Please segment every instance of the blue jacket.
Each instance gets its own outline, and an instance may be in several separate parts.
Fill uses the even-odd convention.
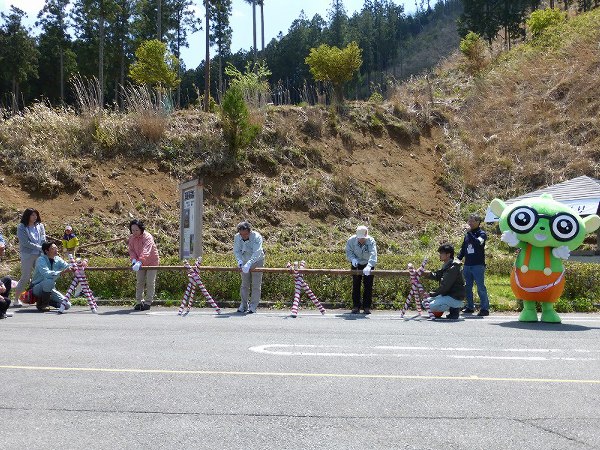
[[[349,263],[353,259],[357,259],[360,265],[370,265],[371,267],[375,267],[377,260],[377,252],[376,241],[371,237],[369,235],[363,245],[359,244],[358,239],[355,234],[348,239],[346,246],[346,256]]]
[[[485,265],[485,242],[487,239],[487,234],[480,228],[476,228],[476,229],[468,231],[465,235],[461,249],[457,257],[460,260],[465,259],[464,265],[468,266]]]
[[[45,280],[49,279],[56,280],[60,275],[63,270],[69,267],[68,263],[58,256],[55,257],[53,263],[50,260],[47,255],[44,254],[37,258],[31,284],[35,285]]]
[[[40,222],[33,227],[37,230],[37,236],[31,233],[28,227],[21,223],[19,223],[17,227],[17,235],[19,243],[19,250],[21,254],[39,255],[41,252],[41,244],[46,241],[45,226]]]

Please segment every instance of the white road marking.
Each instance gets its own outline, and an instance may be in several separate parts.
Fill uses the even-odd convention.
[[[405,346],[401,347],[391,346],[384,346],[364,347],[364,351],[357,351],[355,346],[347,347],[328,345],[288,344],[266,344],[248,348],[251,352],[281,356],[308,356],[337,357],[396,358],[405,357],[422,358],[443,357],[457,359],[519,360],[524,361],[598,361],[598,358],[590,357],[572,357],[572,349],[527,349],[467,348],[431,347],[417,346],[413,347]],[[519,354],[524,352],[550,354],[558,356],[517,356],[497,354],[502,352],[507,353],[513,352]],[[485,354],[448,354],[448,352],[464,353],[475,352]],[[389,353],[385,350],[402,351],[401,353]],[[589,351],[585,353],[600,353],[600,351]]]

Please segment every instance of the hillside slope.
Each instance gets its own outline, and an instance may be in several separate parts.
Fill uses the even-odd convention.
[[[68,110],[52,110],[42,104],[0,122],[0,163],[3,175],[0,185],[0,217],[2,231],[14,242],[15,223],[24,207],[37,206],[52,235],[59,235],[65,222],[72,223],[88,241],[126,235],[126,225],[133,216],[145,219],[165,254],[177,253],[178,215],[177,183],[202,176],[205,184],[205,251],[230,252],[235,223],[248,218],[265,236],[269,249],[278,250],[339,252],[357,224],[370,224],[382,252],[411,253],[416,248],[431,252],[440,240],[459,237],[459,225],[468,211],[483,211],[491,197],[507,197],[581,174],[600,177],[600,46],[600,9],[577,17],[532,43],[528,43],[498,57],[477,77],[468,77],[462,69],[460,56],[452,57],[427,78],[419,78],[402,85],[389,103],[355,102],[336,113],[323,107],[271,107],[253,114],[253,120],[263,126],[258,141],[235,157],[228,152],[217,115],[188,109],[165,117],[150,112],[125,114],[111,112],[78,114]],[[97,252],[105,255],[115,251],[111,246]]]
[[[381,235],[382,249],[397,245],[403,235],[412,234],[431,218],[449,217],[445,210],[446,196],[437,183],[435,144],[430,125],[414,114],[385,105],[355,103],[339,115],[320,107],[273,107],[256,119],[262,121],[263,131],[258,141],[237,159],[231,158],[221,136],[218,117],[198,111],[182,111],[166,118],[111,114],[90,117],[67,111],[55,111],[39,104],[22,116],[13,117],[0,123],[0,133],[4,178],[0,188],[0,212],[4,234],[13,235],[19,212],[28,206],[37,206],[52,235],[59,236],[64,222],[72,223],[88,240],[98,240],[126,234],[126,225],[132,217],[144,217],[166,254],[177,252],[178,214],[177,184],[182,181],[202,176],[205,186],[205,244],[207,250],[229,252],[234,227],[240,220],[249,219],[263,232],[269,245],[302,249],[316,246],[325,251],[339,248],[358,223],[368,223]],[[162,126],[165,133],[157,135],[156,130]]]

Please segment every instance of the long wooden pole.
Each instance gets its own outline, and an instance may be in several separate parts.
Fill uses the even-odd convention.
[[[316,274],[342,276],[349,275],[362,275],[364,271],[360,270],[334,269],[297,269],[298,272],[304,274]],[[234,267],[198,266],[199,272],[241,272],[240,268]],[[409,276],[409,270],[378,270],[372,270],[372,274],[378,276]],[[142,266],[140,270],[178,271],[182,271],[186,270],[185,266]],[[260,268],[251,269],[251,272],[274,273],[291,273],[289,269],[285,268],[269,268],[264,267]],[[116,271],[131,270],[130,267],[110,267],[87,267],[85,271]]]

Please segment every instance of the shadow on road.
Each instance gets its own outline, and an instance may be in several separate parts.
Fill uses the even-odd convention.
[[[533,322],[523,322],[516,321],[512,322],[495,323],[492,325],[508,328],[519,329],[523,330],[548,331],[564,332],[565,331],[587,331],[595,329],[600,329],[600,327],[591,327],[579,325],[559,323]]]

